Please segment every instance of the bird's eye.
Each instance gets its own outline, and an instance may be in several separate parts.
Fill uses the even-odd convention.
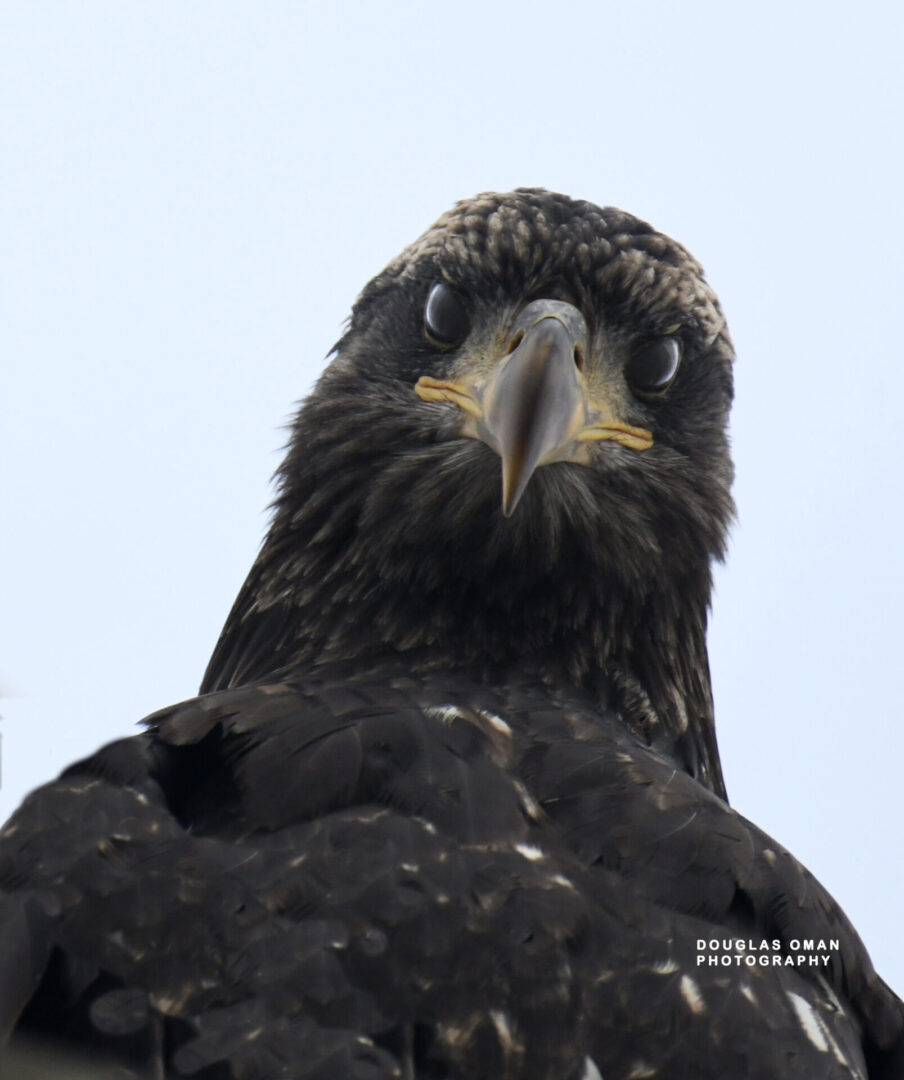
[[[625,368],[625,376],[631,389],[640,395],[656,395],[665,391],[676,375],[681,359],[681,344],[679,338],[672,336],[664,336],[649,341],[639,346],[630,357]]]
[[[456,290],[441,281],[432,287],[425,306],[425,326],[428,336],[436,343],[445,347],[453,347],[462,343],[470,329],[470,321],[464,299]]]

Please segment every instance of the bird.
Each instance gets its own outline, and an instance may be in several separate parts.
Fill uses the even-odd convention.
[[[734,510],[728,432],[735,355],[721,306],[697,261],[678,243],[631,214],[534,187],[460,200],[365,287],[318,383],[295,415],[266,538],[223,628],[196,697],[147,717],[140,733],[109,744],[31,794],[0,832],[0,1075],[223,1080],[607,1080],[825,1077],[829,1080],[890,1080],[904,1075],[904,1005],[880,977],[841,907],[788,851],[730,807],[719,760],[706,642],[714,563],[724,558]]]

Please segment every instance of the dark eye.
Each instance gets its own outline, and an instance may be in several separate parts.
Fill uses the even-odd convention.
[[[627,362],[625,369],[625,376],[631,389],[637,393],[653,395],[663,392],[669,385],[677,372],[681,358],[681,344],[678,338],[671,336],[665,336],[646,342],[638,347]]]
[[[425,306],[425,325],[428,336],[438,344],[447,347],[456,346],[464,340],[470,329],[470,321],[463,296],[445,283],[439,282],[432,287]]]

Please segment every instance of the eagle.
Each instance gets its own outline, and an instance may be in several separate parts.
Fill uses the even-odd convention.
[[[197,697],[151,715],[139,734],[111,743],[29,796],[0,833],[0,1074],[26,1076],[223,1080],[697,1080],[805,1078],[880,1080],[904,1077],[904,1005],[881,979],[840,906],[790,853],[729,806],[717,748],[706,643],[713,563],[723,557],[733,510],[728,430],[734,352],[719,302],[695,259],[679,244],[630,214],[534,188],[459,201],[363,289],[325,372],[294,418],[268,534],[220,636]]]

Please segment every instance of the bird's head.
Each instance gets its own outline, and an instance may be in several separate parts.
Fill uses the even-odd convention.
[[[672,240],[627,214],[543,191],[523,190],[505,195],[484,195],[457,205],[387,267],[361,294],[336,357],[297,426],[293,451],[281,475],[294,509],[293,488],[305,454],[323,439],[323,422],[340,458],[355,449],[366,454],[373,466],[361,490],[361,517],[377,512],[385,529],[422,522],[441,545],[462,546],[475,529],[484,535],[481,551],[535,548],[531,562],[556,559],[569,522],[593,546],[597,559],[643,584],[675,560],[697,562],[721,555],[731,510],[726,424],[732,391],[730,344],[717,300],[693,258]]]
[[[681,246],[628,214],[537,189],[484,195],[457,204],[363,289],[332,362],[296,418],[271,532],[230,621],[268,618],[271,657],[300,663],[332,653],[348,656],[376,642],[400,651],[425,646],[505,661],[513,656],[562,652],[575,676],[612,655],[627,656],[654,608],[686,615],[691,591],[705,620],[712,558],[721,556],[732,510],[726,425],[732,394],[732,349],[717,300],[696,262]]]

